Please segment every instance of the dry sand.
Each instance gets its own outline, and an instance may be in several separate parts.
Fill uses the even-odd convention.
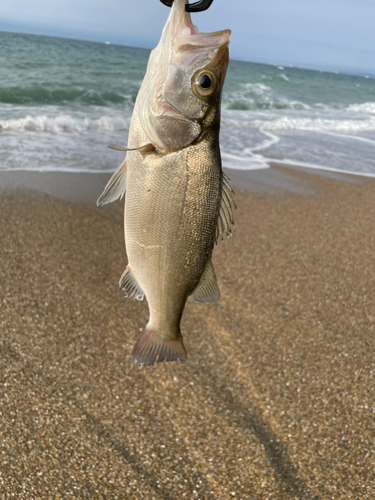
[[[40,174],[0,174],[0,203],[0,347],[1,351],[0,499],[195,499],[224,500],[345,499],[375,499],[374,296],[375,274],[375,180],[275,167],[268,171],[235,175],[232,184],[245,187],[251,192],[237,192],[236,228],[234,238],[219,245],[214,252],[214,262],[223,299],[214,305],[202,305],[189,300],[181,326],[189,358],[186,364],[164,364],[144,369],[133,364],[130,355],[133,344],[147,321],[147,304],[123,298],[116,285],[125,265],[121,205],[96,210],[93,203],[104,182],[93,175],[61,174],[50,177]],[[15,189],[39,186],[42,191]],[[70,190],[78,196],[68,202]]]

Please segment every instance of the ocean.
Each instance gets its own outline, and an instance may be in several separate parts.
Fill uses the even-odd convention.
[[[0,170],[69,171],[114,171],[123,159],[123,154],[106,148],[111,142],[126,145],[133,106],[144,75],[150,51],[141,48],[41,36],[0,32]],[[375,177],[375,79],[294,68],[237,61],[231,61],[223,93],[221,143],[223,166],[236,169],[251,169],[268,168],[269,161],[357,173]]]

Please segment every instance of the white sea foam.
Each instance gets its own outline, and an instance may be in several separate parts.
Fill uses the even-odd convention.
[[[256,151],[260,151],[268,148],[278,143],[280,139],[279,137],[261,129],[261,133],[268,138],[257,146],[247,147],[241,151],[241,155],[233,154],[232,152],[222,151],[223,166],[229,169],[244,170],[253,170],[269,168],[269,164],[264,156],[255,153]]]
[[[296,110],[307,110],[311,109],[311,107],[305,103],[304,103],[300,101],[292,100],[294,101],[289,101],[286,99],[280,100],[281,103],[285,103],[285,105],[287,109]]]
[[[261,129],[275,131],[289,131],[294,130],[316,132],[333,132],[354,133],[371,131],[375,131],[375,117],[365,120],[340,120],[320,118],[298,118],[286,116],[268,120],[253,120],[250,126]]]
[[[83,133],[96,130],[99,131],[111,132],[129,129],[130,119],[104,115],[97,118],[81,118],[66,114],[61,114],[54,117],[43,115],[34,116],[28,115],[22,118],[4,120],[0,120],[0,131],[7,132],[41,132],[53,134],[70,133]]]
[[[259,96],[261,96],[272,91],[271,87],[268,86],[261,83],[243,83],[245,84],[241,84],[241,85],[244,89],[253,93]]]
[[[375,114],[375,102],[365,102],[367,103],[359,104],[355,104],[348,106],[348,110],[358,113],[362,113]]]
[[[250,148],[251,152],[258,151],[268,148],[276,144],[280,141],[280,137],[277,136],[268,132],[261,128],[261,132],[269,138],[269,139],[260,144],[260,145]]]
[[[281,159],[270,158],[262,155],[239,156],[222,153],[223,161],[223,166],[228,169],[239,170],[258,170],[270,168],[271,164],[278,164],[288,166],[294,166],[302,168],[307,168],[326,171],[330,171],[343,174],[356,175],[366,177],[375,178],[375,173],[350,170],[330,167],[323,165],[308,163],[285,158]]]
[[[375,165],[371,151],[375,144],[371,137],[364,137],[360,135],[323,131],[318,126],[316,130],[310,130],[290,129],[285,130],[269,128],[270,122],[259,120],[254,127],[254,121],[245,121],[235,127],[233,117],[230,126],[224,127],[221,142],[223,150],[223,165],[227,168],[242,170],[264,168],[272,162],[276,162],[307,167],[368,176],[375,176]],[[250,146],[243,146],[248,142]],[[247,137],[252,137],[251,141]],[[231,111],[229,115],[233,116]]]
[[[375,140],[369,139],[365,137],[358,136],[354,136],[349,134],[342,134],[331,132],[324,132],[329,135],[330,135],[344,139],[344,140],[349,139],[357,141],[364,142],[370,144],[375,145]]]
[[[237,170],[249,170],[268,169],[269,165],[261,155],[241,156],[223,152],[222,157],[223,167],[225,168]]]

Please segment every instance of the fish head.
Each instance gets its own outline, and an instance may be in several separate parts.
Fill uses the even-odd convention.
[[[186,0],[175,0],[158,45],[151,53],[145,77],[136,102],[137,113],[144,132],[156,149],[164,154],[184,148],[196,141],[205,129],[211,125],[220,121],[220,99],[229,60],[228,47],[231,30],[225,30],[213,33],[201,33],[191,20],[190,13],[185,11]]]

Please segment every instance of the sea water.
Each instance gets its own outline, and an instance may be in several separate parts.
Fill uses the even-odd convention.
[[[123,154],[106,148],[111,142],[126,145],[133,106],[144,75],[150,51],[145,49],[116,45],[40,36],[0,32],[0,170],[73,171],[114,171],[123,158]],[[222,114],[221,147],[224,167],[238,169],[268,168],[271,161],[324,168],[375,176],[375,79],[239,61],[231,61],[223,93]]]

